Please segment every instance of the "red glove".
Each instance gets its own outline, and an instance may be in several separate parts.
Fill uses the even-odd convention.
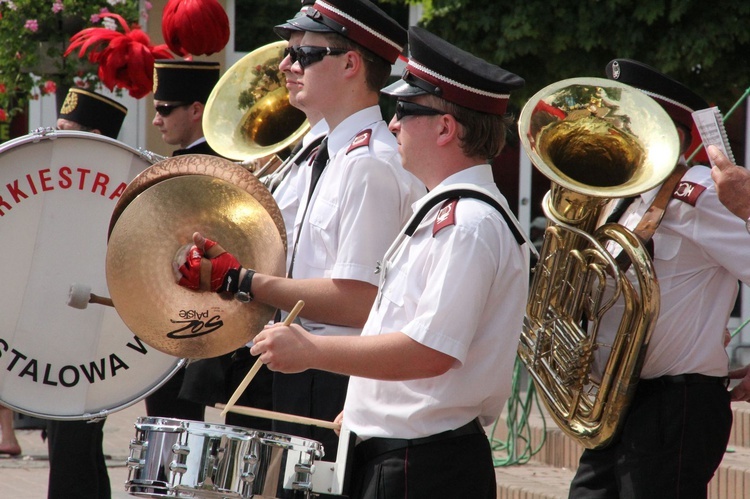
[[[238,260],[231,254],[225,251],[209,260],[211,266],[210,291],[236,293],[239,285],[239,274],[242,267]],[[178,284],[184,287],[195,290],[200,289],[201,275],[201,263],[205,257],[205,252],[215,246],[216,242],[206,239],[203,251],[194,244],[188,250],[185,263],[180,266],[178,270],[182,277],[178,280]]]

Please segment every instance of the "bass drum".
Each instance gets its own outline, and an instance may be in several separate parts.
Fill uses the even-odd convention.
[[[99,296],[109,297],[105,272],[108,225],[113,208],[129,182],[152,163],[149,152],[141,152],[108,137],[85,132],[53,131],[47,129],[0,144],[0,240],[3,246],[2,278],[0,286],[0,403],[20,412],[48,419],[73,420],[102,416],[133,404],[154,391],[181,367],[184,361],[151,348],[129,331],[113,307],[85,302],[80,309],[68,305],[72,289],[90,291]]]

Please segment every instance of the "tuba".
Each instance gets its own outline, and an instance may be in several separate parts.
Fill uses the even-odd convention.
[[[282,162],[276,153],[297,143],[310,128],[304,113],[290,104],[285,75],[279,69],[287,42],[279,41],[258,48],[246,55],[227,70],[214,87],[207,101],[202,122],[205,137],[210,146],[221,155],[231,160],[240,161],[242,165],[252,170],[258,176],[271,173]],[[253,165],[262,160],[264,165],[256,170]]]
[[[659,288],[652,261],[641,240],[633,232],[615,223],[602,223],[607,207],[617,200],[650,190],[664,181],[676,165],[679,154],[679,139],[672,121],[662,107],[643,92],[621,83],[600,78],[577,78],[559,81],[539,91],[526,103],[519,117],[519,133],[525,150],[538,170],[552,181],[542,205],[548,220],[539,260],[534,269],[518,351],[552,419],[567,434],[587,448],[605,448],[616,435],[636,387],[650,336],[659,313]],[[614,314],[617,330],[611,338],[598,329],[606,313]],[[630,267],[636,278],[628,279],[623,269]],[[619,299],[625,306],[612,308]]]

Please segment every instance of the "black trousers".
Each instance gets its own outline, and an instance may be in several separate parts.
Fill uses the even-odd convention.
[[[365,448],[366,441],[356,447],[351,487],[349,497],[353,499],[388,499],[397,498],[422,499],[453,499],[458,498],[491,499],[496,497],[497,488],[490,444],[485,432],[476,432],[472,434],[443,439],[429,443],[413,445],[381,454],[369,452]]]
[[[329,421],[333,421],[343,409],[349,377],[322,371],[310,370],[297,374],[273,373],[273,405],[275,411]],[[279,421],[273,421],[273,431],[296,436],[319,442],[323,445],[325,454],[324,461],[335,461],[338,445],[338,436],[330,429]]]
[[[50,469],[48,483],[48,499],[111,499],[111,488],[103,450],[103,434],[104,420],[92,423],[85,421],[61,421],[49,420],[47,424],[47,434]]]
[[[622,498],[633,499],[648,498],[669,499],[674,498],[687,499],[707,497],[707,486],[724,455],[731,430],[732,416],[726,379],[692,374],[640,381],[619,438],[608,448],[584,451],[569,492],[569,498]]]
[[[205,417],[205,405],[180,398],[179,394],[182,387],[185,374],[185,368],[183,367],[168,380],[167,382],[154,392],[145,398],[146,411],[148,416],[170,418],[197,421],[204,421]]]
[[[235,404],[237,406],[253,407],[258,409],[273,410],[272,401],[273,373],[263,364],[260,369],[240,396]],[[257,357],[250,354],[249,348],[243,347],[232,353],[232,361],[226,375],[227,388],[225,392],[229,394],[224,402],[225,404],[244,379],[256,362]],[[228,412],[225,417],[225,424],[233,426],[237,426],[249,429],[267,431],[272,431],[274,420]]]

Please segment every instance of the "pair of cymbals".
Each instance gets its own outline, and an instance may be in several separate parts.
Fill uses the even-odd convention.
[[[211,358],[230,352],[250,342],[273,316],[276,309],[259,303],[242,303],[208,291],[193,291],[178,285],[174,277],[173,262],[176,254],[192,241],[192,234],[197,231],[219,243],[245,266],[263,274],[284,275],[286,256],[286,233],[280,211],[269,191],[246,169],[226,159],[204,155],[185,155],[166,159],[149,167],[127,186],[113,212],[110,223],[106,263],[107,285],[116,310],[130,330],[152,347],[177,357],[194,358]]]

